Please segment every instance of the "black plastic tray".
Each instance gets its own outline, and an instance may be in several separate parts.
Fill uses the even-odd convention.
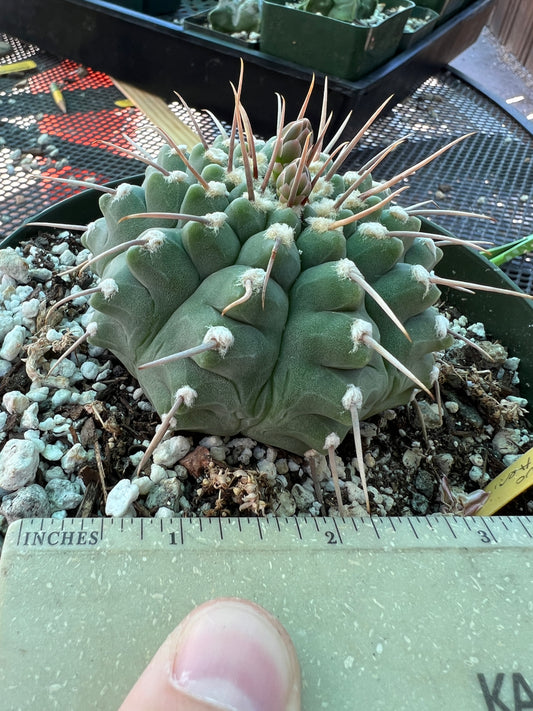
[[[167,19],[154,17],[99,0],[0,0],[0,30],[35,44],[50,53],[76,61],[167,98],[173,97],[173,90],[180,91],[192,107],[210,107],[221,119],[230,120],[234,98],[228,84],[238,76],[241,56],[245,61],[245,83],[242,100],[258,134],[270,134],[276,118],[275,91],[287,98],[289,118],[297,111],[306,93],[313,73],[310,69],[274,58],[259,51],[238,47],[222,40],[209,40]],[[473,43],[488,20],[495,0],[477,0],[444,23],[418,44],[400,54],[360,80],[351,82],[329,77],[329,106],[339,123],[349,110],[360,111],[365,118],[392,93],[394,98],[390,105],[403,99],[425,80]],[[318,120],[321,104],[320,91],[316,91],[307,113],[313,122]],[[317,75],[317,86],[323,85],[324,77]]]

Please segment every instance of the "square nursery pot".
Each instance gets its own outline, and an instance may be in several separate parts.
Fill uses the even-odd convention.
[[[466,4],[464,0],[413,0],[416,5],[425,7],[431,9],[437,13],[439,17],[436,24],[440,24],[449,17],[457,12]]]
[[[403,51],[410,48],[432,32],[437,23],[439,16],[437,12],[429,8],[420,6],[416,6],[412,10],[411,14],[405,25],[401,41],[399,47],[399,51]]]
[[[213,29],[209,26],[208,11],[204,11],[185,18],[183,23],[184,29],[201,35],[211,40],[222,41],[250,49],[259,49],[259,39],[250,40],[240,36],[236,33],[232,34]]]
[[[355,22],[351,23],[309,12],[285,4],[284,0],[263,0],[260,46],[263,52],[339,78],[355,81],[382,64],[396,53],[401,40],[404,26],[414,6],[412,0],[384,0],[385,9],[397,7],[399,11],[377,25],[369,26]]]
[[[480,321],[484,323],[488,334],[493,338],[499,339],[512,355],[520,359],[519,371],[521,396],[528,400],[530,412],[533,406],[533,301],[490,292],[470,294],[451,289],[442,288],[445,301],[454,305],[472,322]],[[443,277],[479,283],[520,292],[520,288],[496,266],[473,249],[462,246],[447,246],[438,267],[438,274]],[[31,221],[63,223],[87,224],[97,219],[101,214],[98,203],[101,193],[95,190],[89,189],[57,203],[33,217]],[[33,239],[40,228],[22,225],[0,244],[0,248],[13,247],[23,241]],[[126,177],[108,184],[115,188],[121,183],[142,184],[144,174]],[[434,223],[423,220],[422,231],[437,232],[450,236],[451,234]]]

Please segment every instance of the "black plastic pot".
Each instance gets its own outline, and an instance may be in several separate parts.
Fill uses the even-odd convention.
[[[466,4],[464,0],[413,0],[417,5],[429,8],[435,11],[439,16],[438,22],[439,24],[449,17],[456,13]]]
[[[210,39],[226,41],[236,44],[236,45],[250,49],[258,49],[259,45],[259,40],[250,41],[231,34],[221,32],[214,29],[209,26],[208,18],[209,12],[202,12],[185,18],[183,23],[184,29],[197,33]]]
[[[399,51],[403,51],[410,48],[432,32],[437,23],[439,16],[437,12],[429,8],[420,6],[416,6],[412,10],[411,14],[404,28],[402,38],[399,47]],[[411,30],[409,24],[412,19],[422,20],[424,24],[415,30]]]
[[[398,7],[397,12],[378,24],[371,26],[339,20],[286,5],[284,0],[263,0],[260,46],[262,52],[344,79],[354,81],[374,70],[395,54],[401,41],[404,26],[414,5],[410,0],[383,0],[387,8]]]
[[[443,288],[443,293],[448,303],[455,305],[471,322],[481,321],[492,338],[498,339],[508,348],[512,355],[520,358],[519,372],[522,396],[528,400],[530,408],[533,408],[533,301],[489,292],[469,294],[455,290]],[[447,246],[444,250],[444,256],[437,268],[439,276],[484,284],[517,292],[521,291],[501,270],[477,252],[469,248],[460,246]],[[101,193],[94,190],[86,190],[51,206],[27,221],[86,224],[100,217],[98,202]],[[23,225],[0,244],[0,248],[18,245],[21,241],[30,240],[40,228]],[[145,174],[141,174],[121,179],[109,184],[112,188],[123,182],[141,184]],[[445,235],[451,234],[433,223],[424,222],[424,229],[429,232],[439,232]]]

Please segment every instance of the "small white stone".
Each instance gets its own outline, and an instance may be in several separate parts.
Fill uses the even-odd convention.
[[[157,464],[152,464],[150,470],[150,480],[155,484],[159,483],[164,479],[168,478],[168,474],[166,470],[161,466]]]
[[[42,455],[46,460],[51,461],[59,461],[62,457],[64,453],[64,449],[60,445],[56,444],[47,444],[43,450]]]
[[[88,404],[94,401],[96,394],[95,392],[91,390],[84,391],[86,392],[81,393],[77,401],[78,403],[83,405]]]
[[[474,482],[479,482],[483,476],[484,473],[482,469],[478,466],[472,466],[469,472],[469,478]]]
[[[161,505],[154,515],[154,518],[170,518],[174,516],[175,516],[176,512],[169,508]]]
[[[77,507],[83,499],[83,495],[81,492],[78,484],[67,479],[55,478],[46,485],[45,490],[53,510],[70,510]]]
[[[60,363],[54,370],[54,375],[59,375],[68,378],[72,378],[77,369],[75,363],[67,358]],[[55,358],[50,365],[55,365],[57,361]]]
[[[161,442],[154,451],[153,456],[153,462],[164,467],[172,467],[190,451],[190,443],[184,436],[175,436]]]
[[[40,439],[39,431],[34,429],[29,429],[24,432],[24,439],[33,442],[40,455],[44,450],[45,446],[45,442]]]
[[[63,470],[61,466],[53,466],[48,468],[44,475],[45,480],[48,482],[54,479],[66,479],[66,474],[64,470]]]
[[[0,311],[0,341],[3,341],[7,333],[13,328],[14,324],[13,315],[5,311]]]
[[[80,443],[76,443],[65,453],[61,459],[61,465],[66,473],[70,474],[79,469],[88,459],[88,454],[87,452]]]
[[[39,453],[34,443],[24,439],[11,439],[4,446],[0,454],[0,488],[9,491],[15,491],[33,482],[39,465]]]
[[[277,470],[275,464],[267,459],[264,459],[259,462],[257,466],[258,472],[262,473],[266,475],[267,480],[274,481],[277,475]]]
[[[5,393],[2,399],[2,406],[11,414],[21,414],[29,407],[30,402],[27,396],[18,391],[10,391]]]
[[[71,249],[67,249],[60,255],[60,261],[61,265],[66,266],[73,266],[76,262],[76,256],[69,250]]]
[[[71,403],[71,391],[65,388],[61,388],[56,391],[52,396],[51,401],[53,407],[57,408],[63,405]]]
[[[20,423],[22,429],[31,430],[37,430],[39,427],[39,418],[38,420],[39,404],[36,402],[28,405],[22,415]]]
[[[28,270],[28,264],[13,248],[9,247],[0,250],[0,274],[9,276],[17,282],[25,285],[29,281]]]
[[[57,341],[61,339],[63,334],[55,329],[51,328],[49,329],[48,329],[46,333],[46,337],[47,341],[51,343]]]
[[[459,409],[459,404],[453,401],[445,401],[444,405],[447,411],[453,414],[457,413]]]
[[[99,368],[98,364],[92,361],[85,361],[80,367],[80,371],[83,376],[86,380],[93,380],[97,377],[99,372]]]
[[[12,361],[20,355],[24,344],[25,339],[28,333],[26,329],[20,325],[16,325],[5,336],[2,347],[0,350],[0,358],[8,361]]]
[[[13,366],[12,363],[6,360],[2,359],[0,359],[0,377],[2,377],[8,374],[11,370]]]
[[[44,402],[47,398],[49,394],[49,387],[38,387],[34,388],[32,387],[27,394],[27,396],[30,401],[39,403]]]
[[[21,312],[24,318],[29,319],[35,318],[39,312],[40,302],[38,298],[34,298],[30,300],[23,303],[21,307]]]
[[[131,505],[139,496],[139,488],[128,479],[121,479],[108,494],[105,510],[106,516],[122,517],[128,515]]]
[[[144,496],[149,493],[149,492],[154,485],[154,481],[148,476],[141,476],[134,479],[132,483],[133,483],[138,487],[140,495]]]

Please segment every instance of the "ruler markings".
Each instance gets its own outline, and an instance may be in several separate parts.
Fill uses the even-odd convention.
[[[411,519],[409,519],[409,522],[414,535],[416,539],[420,539],[419,538],[418,534]]]
[[[303,538],[299,523],[297,518],[295,518],[295,523],[299,539],[302,540],[303,540]]]
[[[131,682],[168,631],[168,620],[177,621],[195,605],[212,596],[233,595],[254,599],[282,619],[297,644],[306,683],[304,700],[307,711],[319,711],[327,701],[337,711],[353,711],[353,697],[356,693],[362,708],[439,711],[489,711],[533,708],[533,613],[529,600],[533,582],[533,517],[431,517],[377,519],[290,517],[271,520],[252,517],[210,520],[174,518],[158,520],[89,518],[68,520],[28,519],[13,524],[6,537],[0,580],[0,686],[6,708],[50,708],[51,699],[64,707],[114,711]],[[68,684],[47,686],[41,682],[46,671],[40,652],[44,643],[53,644],[54,662]],[[143,635],[142,649],[132,649],[135,659],[123,659],[115,625],[120,621],[126,636]],[[96,677],[106,690],[106,706],[94,691]],[[130,597],[143,609],[143,618],[131,615]],[[116,607],[109,598],[109,588],[126,604]],[[20,615],[20,599],[36,616]],[[441,590],[447,605],[439,606],[434,590]],[[86,666],[87,652],[102,666]],[[324,664],[323,649],[331,653],[331,664]],[[105,660],[116,657],[119,673]],[[138,555],[145,556],[142,567],[134,564]],[[454,678],[454,695],[449,694],[449,680]],[[54,623],[55,636],[45,642]],[[180,556],[172,554],[181,543]]]
[[[454,538],[456,539],[457,537],[454,531],[449,522],[448,518],[446,516],[445,520],[448,527]]]
[[[333,519],[333,523],[337,531],[338,536],[339,538],[339,542],[342,544],[344,542],[338,527],[337,522],[334,517]]]
[[[370,518],[370,520],[376,536],[379,541],[381,538],[378,531],[373,518]]]
[[[519,521],[522,526],[526,532],[530,539],[532,536],[528,529],[527,529],[525,525],[521,519],[520,517]]]

